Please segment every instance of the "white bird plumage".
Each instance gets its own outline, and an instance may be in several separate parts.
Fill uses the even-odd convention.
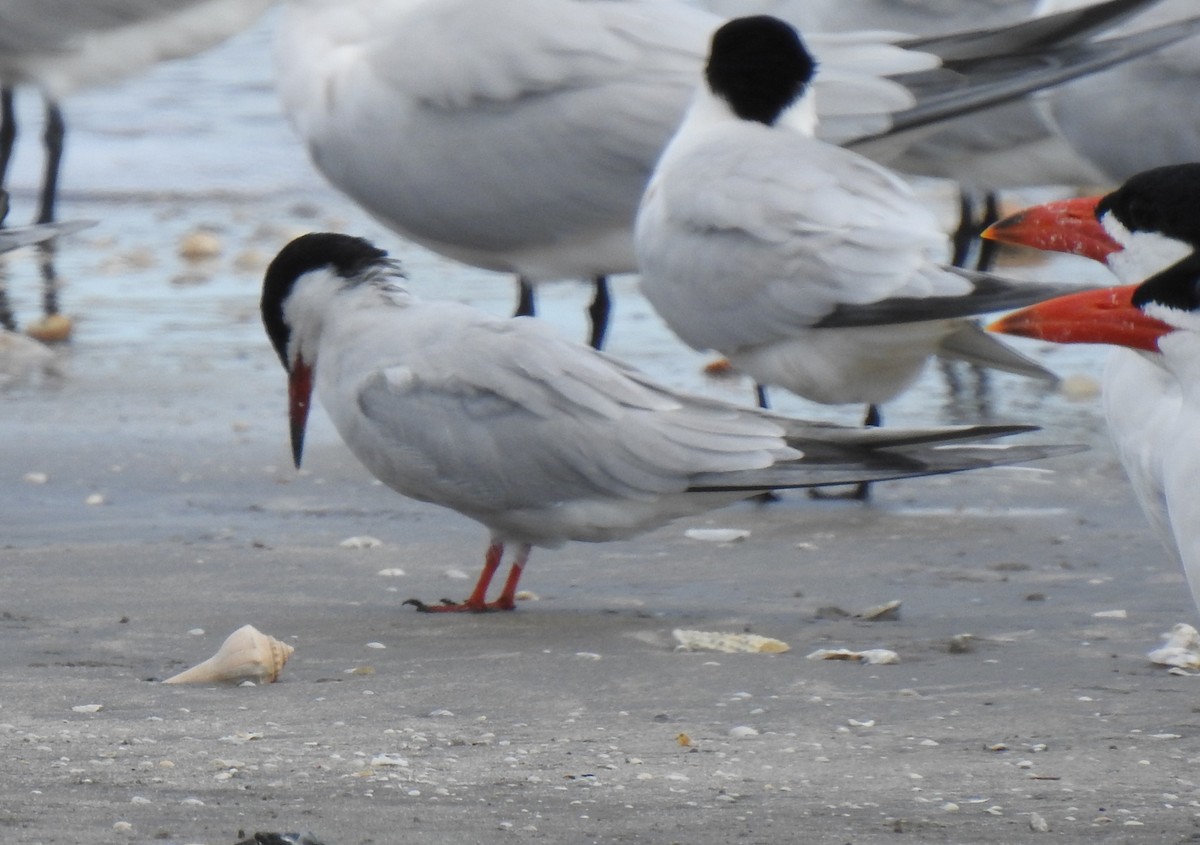
[[[1060,201],[1033,207],[995,224],[986,235],[998,240],[1083,255],[1105,263],[1126,287],[1045,302],[997,321],[993,329],[1057,342],[1114,343],[1103,374],[1103,403],[1110,436],[1142,509],[1169,554],[1182,563],[1196,603],[1200,608],[1200,511],[1194,485],[1200,476],[1200,452],[1194,447],[1200,405],[1200,303],[1194,298],[1200,275],[1200,163],[1159,167],[1136,175],[1108,195]]]
[[[311,385],[348,447],[375,476],[403,495],[451,508],[485,525],[493,536],[486,567],[470,600],[451,609],[511,608],[515,587],[532,545],[554,547],[569,540],[602,541],[629,537],[683,515],[703,511],[776,487],[810,486],[926,474],[1041,456],[1047,452],[964,447],[939,452],[936,444],[964,438],[996,437],[1025,427],[948,428],[889,433],[807,423],[671,391],[599,352],[564,340],[547,325],[531,319],[499,319],[459,303],[418,301],[402,286],[396,265],[365,241],[340,235],[306,235],[285,247],[267,269],[262,304],[265,327],[289,374],[294,457],[299,464]],[[496,602],[486,603],[485,593],[506,542],[519,546],[505,590]]]
[[[667,324],[692,348],[716,350],[761,384],[778,385],[820,403],[882,404],[913,382],[932,354],[949,355],[1034,376],[1050,377],[1043,369],[1003,345],[992,343],[967,316],[1046,298],[1049,289],[961,272],[941,265],[948,255],[948,241],[933,214],[898,176],[869,159],[796,130],[789,116],[808,107],[812,69],[799,35],[781,20],[763,16],[732,21],[715,34],[708,74],[677,133],[665,149],[644,196],[636,223],[636,241],[642,272],[642,290]]]
[[[499,6],[482,0],[292,0],[283,9],[276,40],[277,86],[285,111],[316,166],[335,185],[396,232],[443,255],[489,270],[515,274],[528,284],[557,279],[596,279],[637,269],[630,228],[652,165],[687,106],[710,34],[722,18],[672,0],[510,0]],[[895,47],[895,33],[812,35],[823,70],[818,83],[823,132],[838,141],[886,129],[891,114],[914,104],[912,92],[887,77],[931,68],[940,61],[934,55]],[[602,286],[593,312],[593,345],[601,341],[608,299]]]

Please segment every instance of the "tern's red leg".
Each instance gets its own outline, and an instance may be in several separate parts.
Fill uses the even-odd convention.
[[[519,548],[516,558],[511,565],[509,573],[501,593],[497,600],[488,607],[504,610],[515,610],[515,599],[518,583],[531,551],[531,546],[523,543]]]
[[[502,560],[504,545],[499,542],[491,542],[486,554],[484,566],[472,592],[466,601],[457,603],[444,599],[441,604],[428,605],[417,599],[410,599],[404,604],[412,604],[421,612],[462,612],[466,611],[481,612],[491,610],[515,610],[515,598],[516,586],[530,549],[528,545],[521,546],[517,559],[513,564],[500,597],[497,601],[490,603],[486,601],[487,590]]]

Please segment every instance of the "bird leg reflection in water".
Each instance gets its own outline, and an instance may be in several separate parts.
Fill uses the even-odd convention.
[[[438,605],[430,605],[418,599],[409,599],[403,604],[415,606],[418,611],[431,613],[446,612],[482,612],[496,610],[514,610],[517,585],[531,551],[531,546],[527,544],[520,545],[500,595],[494,602],[486,602],[487,590],[502,560],[504,548],[504,544],[494,540],[489,546],[485,556],[485,563],[471,595],[462,603],[443,598]]]
[[[870,482],[860,482],[844,493],[830,493],[815,487],[808,490],[809,498],[823,500],[840,499],[865,502],[870,500]],[[882,425],[882,417],[879,404],[869,404],[862,425],[866,427],[878,427]],[[764,410],[769,410],[769,399],[766,385],[756,382],[755,389],[757,406]],[[764,505],[779,501],[780,495],[772,491],[767,491],[754,497],[754,501]]]
[[[951,239],[953,249],[951,262],[952,266],[967,269],[972,248],[978,242],[974,269],[981,272],[990,272],[994,267],[999,247],[996,242],[979,238],[982,232],[1000,219],[998,194],[994,191],[989,191],[984,195],[982,216],[977,219],[975,214],[976,198],[965,189],[960,192],[960,222]]]
[[[870,501],[870,490],[871,486],[869,482],[860,482],[844,493],[827,493],[819,488],[811,488],[808,492],[811,499],[840,499],[864,502]],[[875,404],[870,404],[867,409],[863,423],[864,427],[878,427],[882,425],[882,417],[880,407]]]

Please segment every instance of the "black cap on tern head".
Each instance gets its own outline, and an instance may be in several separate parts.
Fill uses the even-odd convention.
[[[1148,279],[1135,290],[1132,297],[1133,305],[1142,308],[1152,304],[1160,305],[1183,312],[1200,312],[1200,254],[1193,254],[1174,265]]]
[[[1110,211],[1128,231],[1155,232],[1186,243],[1200,250],[1200,162],[1160,167],[1144,171],[1130,178],[1118,189],[1105,196],[1096,207],[1097,218]]]
[[[260,306],[265,329],[285,368],[289,368],[287,353],[290,330],[283,319],[283,306],[298,279],[309,272],[328,267],[345,279],[353,278],[364,270],[386,258],[387,252],[378,248],[365,239],[335,233],[312,233],[298,237],[285,246],[271,262],[265,274]]]
[[[725,100],[740,118],[770,125],[801,96],[815,73],[816,63],[794,28],[782,20],[766,15],[733,19],[714,32],[705,78],[712,92]]]

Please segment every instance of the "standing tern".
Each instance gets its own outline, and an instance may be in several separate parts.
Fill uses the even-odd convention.
[[[867,158],[793,128],[813,121],[811,83],[816,64],[793,28],[776,18],[760,16],[733,20],[716,32],[705,78],[688,113],[657,165],[637,215],[636,240],[644,294],[675,333],[696,350],[715,350],[762,385],[778,385],[819,403],[869,405],[868,422],[879,423],[878,407],[914,382],[931,355],[946,355],[1039,378],[1054,378],[1045,369],[987,336],[969,317],[1033,302],[1063,292],[1062,286],[1036,285],[946,267],[947,240],[936,219],[898,176]]]
[[[192,55],[209,48],[251,25],[274,0],[54,0],[4,0],[0,5],[0,187],[3,187],[17,133],[14,106],[14,89],[21,86],[37,87],[46,103],[45,139],[46,159],[36,223],[53,222],[65,132],[65,122],[59,101],[80,88],[113,83],[137,73],[159,61]]]
[[[992,330],[1063,343],[1100,343],[1118,346],[1109,356],[1103,376],[1104,410],[1111,438],[1144,513],[1170,553],[1183,563],[1194,596],[1200,607],[1200,523],[1195,486],[1200,474],[1200,455],[1195,448],[1195,429],[1200,416],[1200,302],[1195,298],[1200,279],[1200,163],[1159,167],[1136,175],[1108,195],[1053,202],[1025,210],[992,226],[984,236],[1009,243],[1080,255],[1104,262],[1125,285],[1048,301],[1009,316],[991,326]]]
[[[518,313],[532,313],[532,284],[555,279],[595,279],[597,294],[591,308],[593,346],[602,344],[609,306],[605,277],[636,270],[631,224],[653,165],[687,107],[710,37],[722,18],[671,0],[508,0],[501,7],[487,0],[293,0],[284,7],[276,39],[277,86],[285,112],[318,169],[336,186],[397,233],[438,253],[484,269],[515,274],[522,282]],[[893,114],[913,108],[914,94],[886,76],[916,76],[938,64],[938,56],[899,48],[875,32],[812,37],[823,71],[819,81],[822,130],[838,141],[886,132]],[[1058,64],[1051,52],[1010,61],[1008,74],[1032,88],[1078,64],[1094,69],[1078,50]],[[1001,96],[991,87],[983,94],[954,74],[952,94],[939,97],[934,115],[946,116]],[[956,42],[946,38],[937,49],[951,52]]]
[[[308,234],[286,245],[266,270],[261,305],[265,329],[288,374],[293,459],[299,467],[313,387],[347,446],[374,476],[403,495],[448,507],[483,524],[492,535],[480,578],[467,601],[417,608],[433,611],[513,609],[516,588],[533,546],[556,547],[570,540],[597,542],[630,537],[685,515],[701,512],[768,490],[925,475],[1020,461],[1062,453],[1062,447],[971,445],[953,441],[993,438],[1030,429],[1026,426],[979,426],[887,431],[804,422],[675,392],[592,348],[564,340],[551,327],[530,318],[501,319],[455,302],[421,302],[405,289],[398,265],[366,240],[335,234]],[[509,543],[517,549],[500,597],[488,602],[487,589]]]

